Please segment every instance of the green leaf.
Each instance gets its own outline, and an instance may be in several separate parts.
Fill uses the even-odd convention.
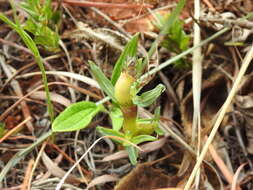
[[[138,78],[142,75],[142,71],[145,69],[141,67],[143,67],[143,63],[142,65],[143,61],[143,58],[141,58],[137,60],[136,64],[135,68],[136,66],[136,78]]]
[[[7,24],[13,29],[17,30],[17,28],[16,24],[6,17],[4,14],[0,13],[0,20],[1,20]]]
[[[159,122],[160,118],[160,106],[159,106],[155,109],[154,116],[154,121],[155,121]]]
[[[103,91],[115,102],[117,102],[114,96],[114,87],[111,82],[104,74],[100,68],[94,63],[91,61],[89,61],[90,67],[91,67],[91,71],[96,80]]]
[[[124,63],[130,58],[135,58],[136,56],[138,45],[138,41],[139,33],[138,33],[133,36],[133,37],[127,44],[124,49],[124,50],[121,54],[114,67],[114,69],[111,77],[111,81],[113,85],[115,85],[122,71],[123,66],[124,68]]]
[[[165,20],[165,23],[162,28],[158,36],[154,42],[153,42],[151,47],[148,52],[148,55],[143,62],[143,68],[145,68],[145,67],[148,63],[149,58],[154,54],[157,49],[158,45],[160,45],[160,43],[164,38],[165,35],[167,35],[167,32],[170,28],[174,22],[179,16],[180,13],[184,6],[186,2],[186,0],[179,0],[179,1],[176,7],[171,13],[169,17]]]
[[[110,114],[109,114],[112,121],[112,126],[113,130],[118,131],[120,130],[123,124],[123,115],[119,107],[114,106],[110,112]]]
[[[48,27],[43,25],[42,27],[38,28],[34,34],[35,36],[34,40],[36,44],[39,44],[43,46],[48,50],[50,51],[54,51],[58,50],[59,46],[58,47],[59,43],[58,43],[60,38],[57,33],[52,30]]]
[[[114,136],[122,138],[125,138],[123,133],[116,131],[115,130],[102,127],[98,127],[96,128],[98,132],[105,136]],[[112,138],[112,140],[118,143],[122,144],[124,142],[121,140]]]
[[[10,20],[4,15],[1,12],[0,15],[0,20],[2,20],[6,23],[19,34],[22,39],[27,47],[30,49],[33,54],[38,65],[42,73],[42,77],[46,93],[48,107],[48,111],[50,116],[51,122],[54,120],[54,116],[52,103],[51,102],[49,90],[47,82],[47,79],[44,66],[41,59],[40,54],[36,45],[32,39],[24,30],[21,26],[16,13],[16,9],[13,3],[13,0],[11,0],[10,3],[12,7],[13,11],[14,17],[16,24]]]
[[[131,139],[131,142],[135,144],[138,144],[149,141],[154,141],[158,139],[154,137],[149,135],[138,135],[140,136],[136,136]]]
[[[135,104],[142,107],[146,107],[152,104],[162,93],[163,92],[165,91],[165,86],[161,84],[160,84],[156,86],[157,87],[149,91],[145,92],[139,96],[138,95],[134,96],[133,100],[134,104]]]
[[[126,146],[125,148],[128,153],[129,158],[132,165],[136,165],[137,163],[137,161],[138,153],[136,148],[132,146]]]
[[[34,19],[37,20],[38,18],[38,14],[36,9],[32,6],[26,2],[21,2],[20,5],[21,8]]]
[[[0,138],[4,136],[7,131],[6,131],[4,123],[0,122]]]
[[[95,103],[87,101],[83,101],[81,102],[75,103],[71,105],[67,108],[61,113],[57,116],[52,125],[52,131],[55,132],[63,132],[74,131],[87,127],[88,125],[96,114],[101,110],[102,110],[102,106],[97,106]]]
[[[155,131],[157,135],[161,136],[165,134],[165,132],[158,126],[159,127],[155,128]]]

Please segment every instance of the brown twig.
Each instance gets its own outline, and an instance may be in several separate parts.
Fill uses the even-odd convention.
[[[28,164],[25,174],[25,175],[22,186],[20,189],[21,190],[27,190],[28,188],[29,180],[31,176],[31,172],[34,162],[34,161],[35,160],[31,159]]]
[[[224,176],[229,184],[231,185],[233,182],[233,173],[231,173],[227,167],[224,162],[220,157],[212,144],[210,144],[209,147],[209,151],[214,161],[217,165],[218,167],[221,171]],[[241,189],[238,185],[237,190],[241,190]],[[207,135],[205,139],[206,141],[207,137]]]
[[[215,12],[216,10],[209,0],[202,0],[208,7],[212,12]]]
[[[0,143],[1,143],[5,140],[12,134],[16,132],[18,130],[23,127],[23,125],[32,119],[30,116],[28,117],[23,121],[15,127],[10,130],[0,139]]]
[[[35,92],[44,87],[44,85],[41,85],[25,95],[25,96],[22,97],[7,109],[5,111],[1,116],[0,114],[0,121],[2,121],[8,114],[8,113],[26,98]],[[67,83],[61,82],[50,82],[52,83],[48,83],[48,87],[49,86],[56,84],[60,84],[72,87],[78,90],[83,93],[87,94],[92,97],[94,98],[101,99],[101,97],[97,96],[97,95],[86,90]]]
[[[63,151],[55,144],[51,144],[51,142],[49,145],[59,152],[61,154],[70,162],[74,164],[76,162],[74,160]],[[90,172],[86,170],[83,168],[81,168],[83,172],[84,173],[88,175],[90,175]]]
[[[76,6],[85,7],[89,7],[106,8],[125,8],[123,9],[129,8],[127,9],[136,8],[141,8],[139,7],[146,8],[152,8],[153,6],[149,4],[144,4],[122,3],[112,3],[96,2],[86,1],[68,0],[63,0],[63,3]]]

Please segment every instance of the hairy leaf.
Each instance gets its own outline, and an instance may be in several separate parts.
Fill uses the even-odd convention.
[[[154,137],[149,135],[138,135],[140,136],[133,137],[131,140],[132,143],[137,144],[138,144],[149,141],[154,141],[158,139]]]
[[[120,108],[119,108],[115,106],[114,106],[110,112],[110,114],[109,114],[112,121],[112,126],[113,130],[119,131],[121,128],[123,124],[123,116],[121,111]]]
[[[134,104],[135,104],[142,107],[146,107],[152,104],[165,90],[165,86],[161,84],[160,84],[156,86],[157,87],[149,91],[145,92],[139,96],[138,95],[134,96],[133,100]]]
[[[125,147],[128,153],[129,158],[132,165],[136,165],[137,163],[137,161],[138,153],[136,148],[132,146],[127,146]]]
[[[117,137],[124,138],[124,134],[120,132],[116,131],[115,130],[102,127],[97,127],[97,129],[96,127],[97,131],[101,133],[102,135],[107,136],[113,136]],[[112,140],[121,144],[123,143],[123,141],[119,139],[115,139],[113,138]]]
[[[96,80],[101,88],[113,101],[117,102],[114,96],[114,88],[110,80],[106,77],[102,71],[96,64],[91,61],[89,61],[90,67],[91,67],[91,71]]]

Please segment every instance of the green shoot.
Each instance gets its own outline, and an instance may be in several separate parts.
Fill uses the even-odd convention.
[[[161,46],[167,49],[171,52],[173,52],[177,54],[179,54],[184,51],[188,49],[190,42],[190,36],[185,33],[183,24],[184,25],[183,21],[178,18],[176,18],[168,29],[162,42],[161,41]],[[153,23],[155,24],[157,28],[161,30],[166,23],[167,17],[169,17],[169,15],[165,15],[163,18],[161,15],[158,14],[156,15],[159,21],[159,23]],[[180,66],[184,67],[188,65],[186,60],[185,59],[181,59],[174,63],[175,66],[180,67]]]
[[[34,38],[33,39],[36,44],[41,45],[47,50],[50,51],[55,51],[59,50],[59,43],[58,26],[60,19],[60,12],[58,11],[53,11],[51,5],[51,0],[45,0],[43,4],[42,4],[40,0],[26,0],[26,2],[21,3],[21,6],[26,12],[29,16],[25,24],[24,29],[32,34],[33,34]]]
[[[12,1],[11,0],[12,9],[13,7],[15,23],[13,22],[0,12],[0,19],[1,20],[7,24],[13,29],[17,32],[22,39],[25,44],[30,50],[33,54],[35,58],[35,60],[39,67],[42,73],[42,77],[45,88],[46,95],[47,99],[48,110],[50,117],[52,123],[54,119],[54,116],[53,107],[51,101],[50,96],[47,79],[44,66],[38,49],[35,43],[30,36],[24,29],[20,24],[17,18],[16,14],[16,10],[14,5]]]
[[[137,71],[140,64],[136,64],[135,60],[137,60],[136,56],[138,43],[138,35],[135,35],[126,46],[115,67],[111,81],[105,76],[100,68],[93,62],[89,62],[92,74],[98,83],[100,87],[113,101],[113,105],[110,109],[109,115],[112,121],[112,129],[97,127],[97,130],[103,135],[115,136],[137,145],[144,142],[156,140],[156,138],[151,135],[157,130],[159,117],[156,114],[155,118],[143,121],[144,120],[138,117],[138,106],[145,107],[151,105],[161,94],[166,88],[161,84],[152,90],[145,92],[140,95],[137,95],[141,87],[135,86],[138,75]],[[97,113],[104,110],[103,106],[92,102],[87,101],[83,102],[74,103],[62,112],[55,120],[52,125],[52,132],[66,132],[83,129],[83,128],[87,127]],[[130,160],[132,164],[137,164],[138,150],[130,144],[114,138],[114,142],[121,144],[128,151]]]

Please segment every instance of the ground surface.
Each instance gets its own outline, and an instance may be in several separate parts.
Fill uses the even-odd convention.
[[[164,15],[176,6],[177,1],[171,0],[124,1],[120,0],[94,0],[87,4],[82,5],[77,1],[53,1],[53,9],[61,11],[61,18],[59,23],[59,34],[63,45],[56,51],[49,51],[39,45],[39,48],[46,70],[53,72],[47,75],[55,113],[57,115],[72,103],[84,100],[91,100],[96,102],[103,99],[104,95],[99,89],[86,83],[82,80],[72,79],[54,71],[64,71],[72,75],[73,73],[92,78],[89,67],[88,60],[94,61],[108,77],[111,75],[113,67],[130,36],[137,32],[141,32],[140,39],[140,57],[144,56],[143,52],[148,51],[152,43],[158,37],[159,29],[155,24],[155,12]],[[143,90],[151,89],[161,82],[166,86],[166,90],[156,102],[139,114],[154,113],[155,106],[161,106],[161,122],[165,131],[170,135],[166,137],[161,136],[158,141],[142,145],[145,152],[140,155],[138,166],[132,166],[122,148],[108,139],[104,139],[97,144],[80,163],[67,179],[62,189],[85,189],[87,185],[91,189],[143,190],[163,188],[183,188],[187,181],[195,164],[195,156],[168,132],[172,130],[185,142],[191,147],[197,147],[197,141],[192,141],[193,105],[193,96],[192,84],[199,81],[192,81],[192,65],[193,61],[192,54],[188,54],[179,61],[150,76],[149,82]],[[225,101],[232,87],[243,62],[244,57],[251,47],[253,34],[253,17],[249,15],[253,10],[253,4],[251,0],[239,0],[235,1],[201,0],[199,25],[201,33],[201,42],[226,27],[230,27],[228,31],[201,47],[202,67],[202,80],[200,110],[201,116],[201,125],[200,146],[203,147],[212,128],[216,117]],[[0,122],[5,125],[5,130],[0,139],[0,171],[4,168],[17,152],[29,146],[50,129],[51,125],[46,105],[46,99],[41,75],[34,73],[40,71],[32,55],[15,31],[0,20]],[[253,80],[251,64],[243,78],[238,92],[231,103],[208,152],[199,174],[200,183],[198,189],[230,189],[234,181],[239,185],[231,188],[249,190],[253,189],[253,112]],[[75,132],[57,134],[52,138],[37,146],[6,174],[0,184],[0,189],[37,189],[42,190],[55,189],[61,178],[101,135],[96,130],[96,126],[100,125],[110,127],[112,123],[106,114],[99,114],[86,129]],[[185,21],[183,27],[185,34],[189,36],[188,49],[193,46],[193,36],[196,31],[193,27],[194,1],[188,0],[179,18]],[[154,55],[150,61],[148,71],[185,50],[167,48],[158,46]],[[7,0],[0,0],[0,11],[11,18],[13,12]],[[20,22],[24,23],[28,16],[18,5],[17,12]],[[102,39],[96,37],[95,34],[103,34]],[[30,92],[40,86],[42,87],[31,93]],[[11,130],[18,126],[19,130]],[[11,131],[9,135],[3,136]],[[109,36],[109,40],[104,39]]]

